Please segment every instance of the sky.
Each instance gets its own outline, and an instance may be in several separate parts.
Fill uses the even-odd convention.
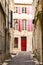
[[[33,0],[14,0],[15,3],[22,3],[31,4]]]

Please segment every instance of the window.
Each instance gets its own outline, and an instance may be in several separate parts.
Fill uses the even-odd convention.
[[[16,38],[18,37],[14,38],[14,48],[18,48],[18,38]]]
[[[26,13],[26,7],[22,7],[22,13]]]
[[[26,20],[22,20],[22,29],[25,30],[26,30]]]
[[[14,30],[18,30],[18,24],[17,19],[14,19]]]
[[[17,13],[18,11],[18,7],[15,7],[14,9],[14,13]]]

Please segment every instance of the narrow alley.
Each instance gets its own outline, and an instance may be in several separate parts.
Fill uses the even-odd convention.
[[[6,60],[3,65],[5,64],[8,65],[35,65],[37,63],[38,65],[38,62],[37,61],[33,59],[32,53],[26,52],[19,52],[17,55],[13,56],[10,60]]]
[[[0,0],[0,65],[43,65],[43,0]]]

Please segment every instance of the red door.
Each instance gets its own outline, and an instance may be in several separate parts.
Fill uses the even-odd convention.
[[[26,51],[26,37],[21,37],[21,51]]]

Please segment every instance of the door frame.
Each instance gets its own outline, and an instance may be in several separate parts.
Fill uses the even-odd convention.
[[[23,37],[26,41],[26,48],[25,52],[27,49],[27,37],[26,36],[22,36],[21,39],[22,42]],[[21,52],[22,50],[22,45],[21,47]],[[22,44],[22,43],[21,42],[21,44]]]

